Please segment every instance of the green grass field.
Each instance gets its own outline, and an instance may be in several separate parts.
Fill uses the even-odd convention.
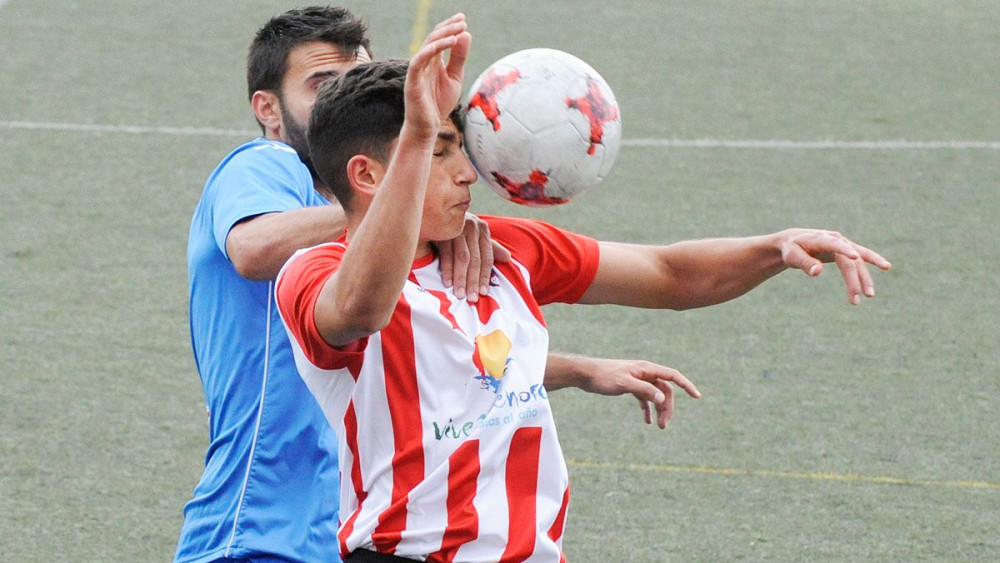
[[[344,3],[368,17],[377,56],[407,56],[414,34],[457,10],[466,11],[475,38],[468,81],[493,60],[520,48],[546,46],[570,51],[591,63],[611,83],[623,108],[625,143],[611,177],[593,192],[560,209],[524,210],[479,189],[475,206],[483,213],[530,215],[605,239],[662,243],[694,237],[758,234],[796,225],[838,229],[886,254],[895,269],[876,275],[878,298],[850,307],[838,276],[829,271],[817,280],[789,271],[733,304],[681,313],[559,306],[547,311],[554,349],[587,354],[643,358],[676,367],[700,385],[703,400],[679,399],[676,417],[665,433],[645,426],[633,400],[562,391],[551,395],[575,488],[565,548],[570,561],[988,561],[1000,559],[1000,111],[1000,4],[987,0],[854,2],[758,1],[489,2],[354,0]],[[201,472],[207,433],[202,395],[188,340],[185,247],[189,219],[206,177],[221,157],[255,130],[244,89],[244,53],[253,33],[269,16],[298,4],[263,0],[208,2],[0,0],[0,436],[0,561],[168,561],[173,554],[185,504]]]

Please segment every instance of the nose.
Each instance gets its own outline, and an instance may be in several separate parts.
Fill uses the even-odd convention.
[[[469,185],[474,184],[478,178],[478,173],[467,156],[463,152],[456,176],[456,182],[460,184]]]

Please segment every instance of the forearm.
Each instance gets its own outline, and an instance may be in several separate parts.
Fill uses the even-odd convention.
[[[765,236],[700,240],[683,242],[665,247],[660,254],[661,268],[668,272],[673,281],[672,295],[666,296],[672,308],[680,310],[708,306],[731,300],[747,293],[765,281],[786,269],[778,239],[781,233]]]
[[[272,280],[295,251],[331,240],[343,233],[346,224],[344,212],[339,205],[333,205],[296,209],[283,212],[260,215],[239,223],[232,228],[226,240],[226,249],[230,260],[240,275],[253,280]]]
[[[778,234],[756,237],[695,240],[664,246],[648,246],[600,242],[600,263],[596,277],[579,302],[593,304],[615,304],[636,307],[681,310],[717,304],[742,295],[784,269]]]
[[[588,379],[586,364],[592,363],[590,359],[585,357],[551,352],[548,356],[544,374],[544,384],[546,389],[551,391],[568,387],[582,388]]]

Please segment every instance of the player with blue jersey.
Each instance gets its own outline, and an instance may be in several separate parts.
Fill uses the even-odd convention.
[[[191,225],[188,251],[192,342],[208,408],[210,444],[203,477],[185,511],[185,520],[177,561],[209,561],[222,557],[236,558],[266,552],[305,561],[323,559],[310,535],[329,536],[336,531],[337,491],[317,484],[338,482],[334,436],[327,425],[317,424],[318,408],[296,375],[287,337],[271,301],[272,281],[249,281],[238,273],[223,250],[231,228],[244,218],[328,204],[313,188],[311,175],[292,148],[283,143],[260,138],[240,146],[222,162],[209,179]]]

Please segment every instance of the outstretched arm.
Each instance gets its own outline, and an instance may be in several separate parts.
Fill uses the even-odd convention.
[[[887,271],[892,265],[879,254],[850,240],[836,232],[811,229],[789,229],[774,234],[755,237],[699,240],[682,242],[666,246],[647,246],[605,242],[600,243],[601,257],[597,275],[580,302],[595,304],[616,304],[639,307],[683,310],[721,303],[743,295],[768,279],[789,268],[799,269],[814,278],[822,272],[824,263],[836,263],[846,284],[849,302],[859,304],[861,294],[873,298],[875,289],[867,263]]]

